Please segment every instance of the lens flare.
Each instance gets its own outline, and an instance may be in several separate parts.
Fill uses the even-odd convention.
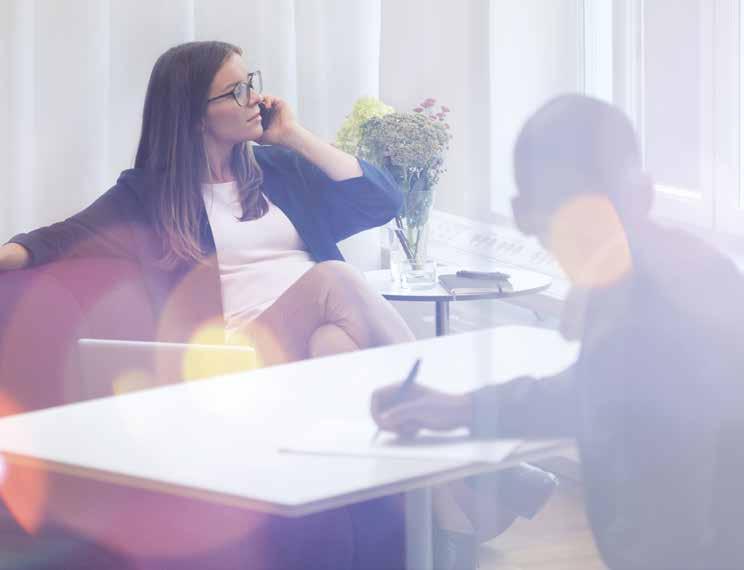
[[[608,196],[597,193],[579,195],[565,203],[552,217],[550,225],[549,242],[550,248],[575,286],[584,288],[607,287],[616,283],[629,273],[632,267],[631,253],[626,234],[615,208]]]
[[[0,455],[0,497],[17,523],[29,534],[34,534],[39,528],[44,520],[48,490],[47,472],[41,462],[28,458],[18,458],[10,454]],[[23,412],[22,408],[8,396],[0,392],[0,416],[9,416]]]
[[[134,369],[125,372],[113,381],[112,391],[114,395],[120,395],[153,387],[157,385],[157,381],[149,371],[138,369]]]
[[[219,299],[221,298],[221,288],[216,269],[217,265],[216,256],[211,256],[187,272],[173,289],[169,291],[159,318],[156,339],[165,342],[187,342],[197,334],[204,335],[205,327],[209,328],[210,343],[224,344],[224,335],[222,309]],[[202,332],[198,333],[197,328]]]
[[[187,381],[203,379],[216,376],[251,370],[257,368],[255,353],[248,345],[224,345],[224,332],[221,327],[216,331],[214,326],[206,325],[198,330],[189,342],[189,347],[184,356],[181,367],[183,380]],[[222,342],[216,341],[223,338]]]
[[[231,506],[147,489],[132,485],[113,484],[91,478],[58,474],[53,475],[53,489],[49,503],[49,516],[55,523],[95,543],[130,556],[178,559],[224,550],[240,550],[230,546],[254,538],[259,541],[267,516]]]

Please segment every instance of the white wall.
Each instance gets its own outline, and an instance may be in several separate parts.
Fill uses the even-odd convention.
[[[435,200],[436,207],[462,215],[477,212],[488,195],[489,183],[489,105],[488,0],[471,0],[456,3],[443,0],[382,0],[381,74],[380,87],[381,99],[401,111],[410,110],[423,99],[431,97],[453,109],[448,118],[453,136],[450,152],[446,161],[448,171],[441,179]]]
[[[12,84],[10,80],[11,66],[9,25],[12,17],[10,5],[6,0],[0,0],[0,84],[7,87],[0,90],[0,133],[9,133],[5,136],[0,136],[0,205],[0,228],[9,227],[12,212],[9,201],[10,185],[9,159],[11,148],[11,139],[9,135],[11,126],[9,113]]]
[[[553,95],[583,87],[581,52],[583,0],[471,0],[454,4],[445,0],[382,0],[381,96],[383,100],[401,110],[408,110],[425,97],[433,97],[450,107],[453,139],[447,162],[449,171],[444,175],[437,191],[436,206],[449,212],[485,221],[494,219],[493,212],[510,215],[509,199],[514,190],[511,166],[511,153],[516,134],[528,115]]]
[[[499,214],[511,216],[509,201],[515,191],[512,168],[512,150],[518,132],[527,117],[546,101],[559,93],[580,90],[583,86],[581,0],[509,0],[492,2],[492,78],[492,150],[492,209]]]

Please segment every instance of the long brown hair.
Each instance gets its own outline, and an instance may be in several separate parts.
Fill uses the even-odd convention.
[[[163,256],[160,261],[166,267],[172,268],[181,262],[201,262],[205,257],[200,238],[206,214],[202,201],[201,182],[209,178],[206,150],[200,125],[206,113],[209,88],[218,70],[232,54],[242,55],[242,49],[226,42],[206,41],[187,43],[171,48],[159,57],[151,73],[144,105],[142,129],[134,166],[154,176],[159,182],[152,190],[157,193],[151,202],[154,212],[155,227],[164,244]],[[231,167],[236,179],[243,214],[240,221],[260,218],[268,209],[268,205],[261,192],[263,175],[248,141],[233,146],[231,158]]]

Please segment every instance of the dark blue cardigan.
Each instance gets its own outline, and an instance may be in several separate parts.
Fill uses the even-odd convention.
[[[206,256],[203,263],[184,263],[173,269],[163,269],[156,263],[163,253],[163,241],[157,236],[153,223],[151,201],[156,195],[157,178],[139,169],[129,169],[121,174],[116,184],[86,209],[62,222],[13,237],[10,241],[24,246],[30,251],[33,266],[71,257],[93,257],[110,256],[130,259],[140,265],[155,315],[160,319],[160,339],[177,341],[189,340],[198,328],[209,324],[222,326],[222,301],[214,240],[206,212],[202,208],[201,247]],[[366,229],[386,224],[397,212],[402,202],[402,195],[390,178],[374,166],[360,159],[363,176],[338,182],[332,180],[319,169],[296,153],[277,146],[255,146],[255,156],[264,173],[263,191],[290,219],[316,261],[343,260],[337,242]]]

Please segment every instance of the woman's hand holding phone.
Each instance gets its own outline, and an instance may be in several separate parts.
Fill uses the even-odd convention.
[[[291,146],[291,140],[300,126],[295,117],[293,112],[287,102],[277,97],[269,95],[264,95],[261,103],[259,103],[263,133],[257,142],[261,144],[277,144],[287,146]]]
[[[362,176],[363,172],[359,162],[356,158],[336,148],[300,125],[290,107],[286,102],[279,98],[269,95],[264,95],[261,103],[265,109],[263,113],[267,116],[268,126],[255,142],[262,144],[281,145],[296,152],[316,166],[334,181],[339,181]]]

